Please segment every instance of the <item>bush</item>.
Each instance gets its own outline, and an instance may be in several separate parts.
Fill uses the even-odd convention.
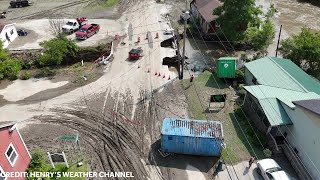
[[[32,77],[31,73],[27,72],[25,72],[18,77],[22,80],[26,80],[31,78]]]
[[[10,59],[3,60],[5,61],[0,61],[0,79],[6,78],[13,79],[11,80],[17,79],[18,74],[22,67],[21,61],[8,58]]]
[[[237,69],[235,72],[235,77],[238,81],[240,84],[244,83],[244,70],[242,69]]]
[[[53,76],[57,73],[56,72],[48,67],[47,67],[40,69],[39,73],[35,76],[36,78],[47,77]]]
[[[68,63],[68,59],[72,59],[76,57],[76,53],[79,51],[79,47],[73,41],[69,39],[65,36],[59,36],[59,37],[46,41],[41,42],[40,45],[41,46],[45,49],[43,54],[39,57],[38,62],[38,64],[42,67],[44,66],[59,65],[63,63]]]
[[[38,149],[33,152],[35,153],[32,153],[32,157],[31,161],[27,170],[28,173],[33,172],[45,172],[46,170],[46,164],[48,160],[47,161],[45,153],[42,150]]]
[[[272,151],[268,149],[264,149],[263,151],[264,155],[268,158],[270,158],[272,154]]]

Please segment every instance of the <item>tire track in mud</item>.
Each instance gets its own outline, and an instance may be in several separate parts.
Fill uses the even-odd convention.
[[[84,146],[89,146],[93,149],[99,163],[91,164],[91,167],[99,166],[101,170],[114,172],[125,171],[133,172],[133,175],[138,179],[145,179],[148,175],[141,161],[143,154],[140,150],[139,146],[137,145],[135,137],[137,137],[136,132],[120,121],[115,124],[112,121],[112,115],[108,114],[103,118],[101,130],[97,130],[97,122],[101,121],[101,117],[94,112],[90,114],[84,109],[75,110],[71,109],[51,109],[51,111],[57,113],[59,116],[53,116],[49,115],[38,117],[36,118],[44,122],[49,123],[59,124],[79,131],[87,144]],[[115,131],[118,135],[116,140],[112,135]]]

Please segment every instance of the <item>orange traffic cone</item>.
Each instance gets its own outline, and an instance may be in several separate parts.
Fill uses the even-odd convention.
[[[159,35],[157,31],[155,39],[159,38]]]
[[[157,75],[157,72],[154,74]]]
[[[168,80],[170,80],[171,79],[169,74]]]
[[[161,73],[159,72],[158,76],[161,76]]]
[[[165,78],[165,74],[164,73],[163,78]]]
[[[146,35],[146,41],[148,38],[148,32]]]

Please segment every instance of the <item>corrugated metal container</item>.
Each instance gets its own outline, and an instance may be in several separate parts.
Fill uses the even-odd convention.
[[[221,156],[223,132],[222,124],[216,121],[196,120],[179,119],[169,118],[165,118],[162,125],[161,138],[161,147],[164,152],[176,153],[193,155],[212,156]]]
[[[222,57],[218,59],[217,64],[217,77],[222,78],[234,78],[235,76],[236,66],[237,58],[235,57]]]

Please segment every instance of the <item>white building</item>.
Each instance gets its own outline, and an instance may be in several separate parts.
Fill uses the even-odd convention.
[[[3,25],[0,25],[0,38],[2,42],[3,46],[3,48],[7,48],[11,42],[15,40],[17,37],[18,36],[17,31],[15,25],[15,23],[11,24]]]

